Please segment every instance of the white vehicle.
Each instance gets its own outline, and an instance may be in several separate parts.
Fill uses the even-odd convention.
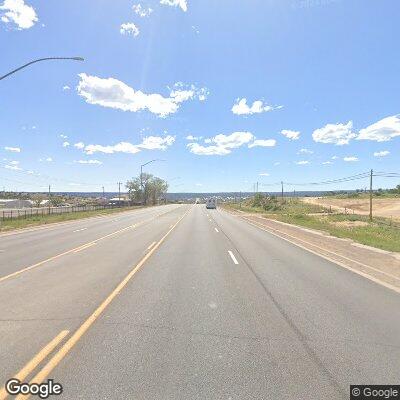
[[[207,209],[216,209],[216,199],[212,198],[208,198],[210,199],[207,199],[206,206]]]

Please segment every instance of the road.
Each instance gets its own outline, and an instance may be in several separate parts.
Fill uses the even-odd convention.
[[[348,399],[350,384],[398,384],[400,367],[400,298],[399,294],[262,230],[222,210],[206,210],[204,205],[170,205],[133,211],[105,217],[82,220],[0,237],[0,379],[2,383],[19,372],[24,382],[53,379],[63,385],[64,392],[59,398],[78,399]]]

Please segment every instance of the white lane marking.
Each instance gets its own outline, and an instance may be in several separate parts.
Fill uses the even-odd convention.
[[[157,243],[155,241],[149,245],[147,249],[148,250],[149,250]]]
[[[239,217],[247,221],[248,224],[258,228],[271,234],[294,245],[331,262],[348,270],[378,284],[394,291],[400,294],[400,288],[385,282],[368,274],[350,267],[344,263],[324,255],[320,253],[284,237],[268,229],[265,229],[254,223],[250,222],[247,218],[243,217]],[[389,275],[383,272],[376,269],[343,256],[339,256],[355,263],[361,264],[382,274]],[[317,248],[321,249],[320,247],[312,244],[311,245]],[[330,252],[325,249],[324,251],[334,254],[336,253]],[[291,235],[285,234],[289,237]],[[399,279],[396,276],[395,279]],[[275,230],[279,232],[276,228]],[[296,238],[298,240],[302,240],[297,238]],[[309,243],[304,241],[302,242]]]
[[[171,224],[169,228],[172,228],[173,224]]]
[[[233,251],[228,251],[228,252],[234,263],[234,264],[238,265],[239,263],[236,258],[232,252]]]
[[[83,231],[89,229],[86,227],[84,228],[78,229],[73,231],[74,233]]]
[[[219,230],[216,228],[214,228],[217,233],[219,233]]]

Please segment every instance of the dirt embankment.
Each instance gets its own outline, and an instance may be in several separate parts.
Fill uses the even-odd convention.
[[[343,212],[345,207],[349,213],[353,212],[357,214],[365,215],[369,214],[369,198],[355,199],[342,199],[327,197],[304,197],[302,200],[308,203],[319,205],[329,208],[330,206],[334,210]],[[400,220],[400,198],[380,198],[382,199],[373,198],[373,215]]]

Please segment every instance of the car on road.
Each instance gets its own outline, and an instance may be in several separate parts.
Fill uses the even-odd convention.
[[[208,200],[207,198],[206,207],[208,209],[216,209],[216,199],[214,198],[209,198]]]

